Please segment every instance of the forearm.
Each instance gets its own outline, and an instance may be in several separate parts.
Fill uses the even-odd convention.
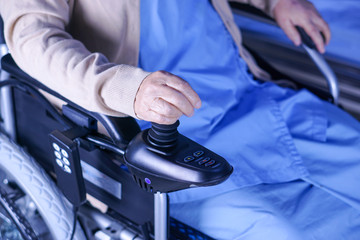
[[[5,36],[10,51],[18,65],[26,72],[48,86],[86,109],[112,115],[121,115],[120,113],[135,116],[133,106],[136,93],[142,81],[148,74],[140,69],[127,65],[118,65],[110,63],[102,54],[89,52],[82,43],[74,39],[64,30],[69,21],[69,6],[65,0],[39,1],[33,1],[17,0],[15,5],[14,1],[0,0],[0,7],[5,24]]]

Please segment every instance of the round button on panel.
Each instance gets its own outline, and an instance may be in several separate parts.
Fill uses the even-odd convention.
[[[56,162],[58,165],[59,166],[62,168],[64,166],[62,161],[60,159],[56,159]]]
[[[67,158],[63,157],[63,159],[62,159],[65,164],[65,165],[69,166],[70,164],[69,160]]]
[[[216,163],[215,160],[212,160],[208,162],[205,164],[205,167],[211,166],[215,164]]]
[[[211,160],[209,159],[211,158],[207,157],[197,163],[200,165],[201,165],[208,162],[209,161]]]
[[[60,147],[55,143],[52,144],[53,148],[57,151],[60,151]]]
[[[63,149],[61,149],[61,151],[62,155],[66,158],[68,158],[68,153]]]
[[[61,155],[60,152],[56,151],[54,151],[54,153],[57,159],[61,159]]]
[[[202,156],[204,153],[204,152],[200,150],[195,152],[194,151],[193,156],[198,157]]]
[[[184,158],[184,161],[187,162],[193,161],[195,158],[192,156],[188,156]]]
[[[67,165],[64,165],[64,168],[63,168],[65,172],[70,173],[70,175],[72,171],[71,170]]]

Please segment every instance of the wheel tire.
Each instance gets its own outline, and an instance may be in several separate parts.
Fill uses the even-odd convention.
[[[65,240],[70,239],[72,231],[74,216],[71,205],[66,200],[55,184],[35,160],[20,147],[9,139],[6,135],[0,132],[0,168],[9,176],[16,181],[17,184],[22,190],[26,194],[31,198],[40,214],[47,226],[54,240]],[[86,238],[83,231],[77,223],[77,228],[74,236],[74,240],[85,240]]]

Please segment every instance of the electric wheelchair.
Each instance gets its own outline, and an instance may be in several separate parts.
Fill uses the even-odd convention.
[[[16,142],[28,151],[34,159],[2,135],[0,152],[4,186],[1,188],[3,205],[16,223],[23,238],[36,240],[37,230],[20,210],[17,202],[29,196],[28,203],[37,208],[32,214],[39,212],[53,239],[70,239],[73,215],[77,212],[81,221],[74,239],[91,239],[91,234],[96,239],[137,239],[150,239],[152,226],[155,226],[155,239],[167,239],[168,213],[167,209],[168,201],[165,193],[190,187],[216,184],[226,179],[232,173],[232,167],[222,158],[178,133],[176,129],[177,124],[166,126],[154,124],[151,129],[142,132],[133,118],[115,118],[89,112],[68,101],[62,108],[60,114],[34,86],[65,100],[60,96],[28,76],[17,67],[9,54],[2,58],[3,69],[11,74],[11,78],[1,82],[1,86],[12,86],[13,104],[13,126],[9,127],[15,136]],[[108,206],[106,214],[102,214],[86,203],[86,193]],[[110,137],[97,132],[97,122],[103,125]],[[136,224],[140,234],[134,233],[131,237],[131,230]],[[186,226],[173,220],[169,223],[173,226]],[[79,210],[73,211],[67,206],[69,202]],[[125,225],[116,222],[120,219],[126,221]],[[83,236],[80,226],[88,231]],[[11,99],[2,99],[8,104]],[[187,229],[192,232],[195,238],[195,230]],[[189,238],[179,236],[180,240]],[[56,177],[57,187],[53,183]],[[206,235],[200,238],[209,239]],[[63,200],[63,194],[67,200]]]
[[[213,185],[223,181],[232,173],[232,167],[221,157],[178,133],[176,129],[178,123],[168,126],[153,124],[151,129],[141,131],[135,120],[131,118],[115,118],[88,111],[71,102],[27,75],[18,68],[9,54],[2,57],[1,88],[1,113],[2,127],[0,137],[0,214],[0,239],[85,239],[108,240],[173,239],[213,239],[169,216],[167,192],[193,187]],[[326,64],[320,63],[322,71],[327,79],[332,102],[337,103],[338,91],[336,78]],[[57,110],[44,96],[43,91],[65,102],[62,108]],[[309,43],[305,48],[312,56],[314,47]],[[105,131],[98,131],[98,126],[105,129]]]

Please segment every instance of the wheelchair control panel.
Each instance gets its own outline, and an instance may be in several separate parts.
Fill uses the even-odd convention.
[[[73,129],[70,131],[61,132],[57,130],[53,131],[50,135],[50,142],[52,149],[54,153],[53,160],[53,164],[57,178],[57,184],[64,194],[67,199],[75,206],[80,206],[85,202],[86,198],[86,192],[84,180],[82,173],[80,162],[79,152],[78,145],[71,135],[76,132],[79,132],[75,136],[80,134],[81,130],[77,131]]]
[[[192,187],[215,185],[227,179],[232,172],[233,168],[226,160],[215,153],[197,143],[178,133],[177,129],[179,121],[171,125],[162,125],[153,123],[151,128],[140,133],[131,141],[126,150],[124,158],[127,166],[132,173],[135,180],[142,189],[151,192],[160,192],[164,193]]]

